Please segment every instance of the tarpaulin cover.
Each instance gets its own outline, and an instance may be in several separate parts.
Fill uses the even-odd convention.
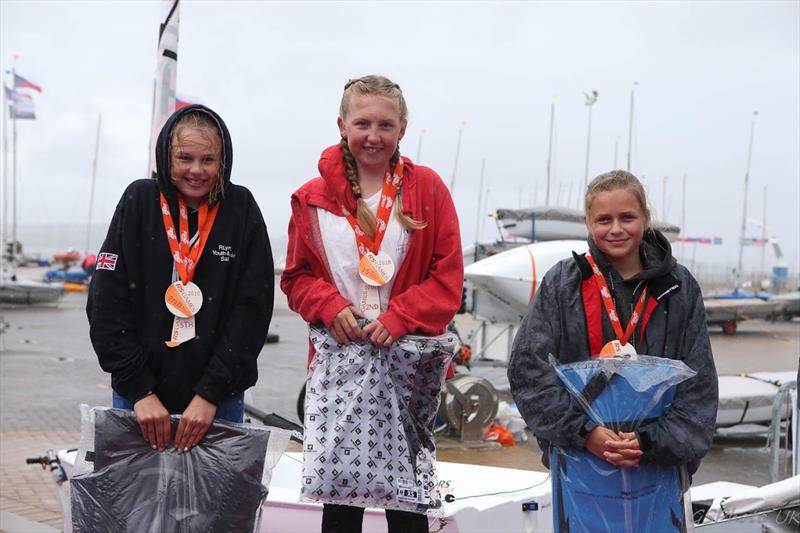
[[[686,507],[684,503],[685,475],[682,468],[643,464],[635,468],[620,468],[598,458],[587,450],[553,447],[550,452],[555,532],[666,532],[685,531],[692,528],[692,522],[686,519]],[[677,384],[694,376],[695,372],[680,361],[650,356],[639,356],[635,359],[610,358],[560,365],[551,356],[551,361],[563,385],[584,408],[592,421],[615,431],[631,432],[644,422],[657,418],[669,410]]]
[[[301,496],[304,500],[328,503],[401,510],[436,515],[443,512],[438,486],[432,428],[439,404],[445,370],[458,344],[457,336],[449,334],[434,337],[404,336],[388,348],[378,348],[367,341],[357,341],[347,346],[338,344],[325,328],[311,326],[309,335],[316,351],[309,370],[306,398],[303,473]]]
[[[144,439],[132,412],[118,409],[94,408],[84,416],[83,433],[76,466],[78,472],[70,479],[72,526],[74,532],[156,532],[161,533],[255,531],[259,524],[261,506],[267,496],[269,474],[288,443],[288,431],[238,424],[229,424],[215,421],[200,444],[187,453],[178,453],[173,443],[162,452],[152,449]],[[176,431],[179,417],[172,416],[172,436]]]

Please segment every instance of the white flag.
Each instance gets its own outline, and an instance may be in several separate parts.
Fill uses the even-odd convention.
[[[157,64],[155,80],[150,151],[150,159],[149,170],[153,176],[156,170],[155,148],[159,132],[170,115],[175,111],[179,17],[179,0],[161,0],[162,22],[160,26],[158,47]]]

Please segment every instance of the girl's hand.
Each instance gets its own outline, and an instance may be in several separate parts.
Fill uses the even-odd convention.
[[[176,447],[179,452],[187,452],[199,443],[205,435],[216,413],[216,405],[206,400],[199,395],[195,395],[181,417],[175,439]]]
[[[606,461],[608,460],[605,454],[609,451],[608,443],[620,440],[620,437],[614,431],[602,426],[597,426],[591,431],[587,437],[584,445],[586,449],[600,459]]]
[[[634,432],[628,433],[618,432],[618,436],[620,440],[609,442],[605,454],[606,460],[616,466],[623,468],[629,468],[638,467],[641,457],[643,454],[636,436]]]
[[[351,305],[341,310],[334,319],[331,329],[332,334],[338,343],[345,345],[349,345],[352,341],[362,337],[362,331],[357,322],[356,317],[358,313],[357,309]]]
[[[381,322],[376,320],[365,326],[363,330],[362,337],[364,340],[369,339],[374,345],[378,346],[389,347],[394,341],[388,330]]]
[[[168,411],[164,406],[156,394],[151,394],[139,400],[134,405],[134,412],[144,438],[153,448],[162,451],[171,440],[171,431],[170,416]]]

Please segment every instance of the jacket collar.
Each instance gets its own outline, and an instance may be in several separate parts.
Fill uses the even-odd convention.
[[[343,217],[342,205],[351,212],[356,212],[356,201],[347,178],[346,170],[341,145],[337,144],[327,148],[322,152],[318,165],[321,180],[312,181],[307,191],[306,203],[311,206],[322,208]],[[404,167],[404,172],[402,188],[403,196],[403,213],[414,213],[414,193],[416,188],[415,167],[409,158],[403,157]]]

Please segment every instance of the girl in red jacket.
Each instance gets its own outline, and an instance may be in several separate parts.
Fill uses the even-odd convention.
[[[405,334],[441,335],[460,306],[463,280],[463,262],[457,216],[450,194],[440,177],[428,167],[417,166],[399,153],[399,143],[406,130],[408,111],[399,86],[383,76],[366,76],[346,83],[337,122],[342,141],[323,151],[319,163],[320,176],[308,182],[293,194],[286,267],[281,279],[281,287],[288,298],[288,305],[309,323],[323,323],[339,343],[348,344],[360,338],[386,348]],[[323,513],[322,532],[361,531],[362,508],[325,504]],[[425,515],[387,509],[388,530],[409,532],[428,531]],[[371,320],[364,328],[358,326],[359,317]]]

